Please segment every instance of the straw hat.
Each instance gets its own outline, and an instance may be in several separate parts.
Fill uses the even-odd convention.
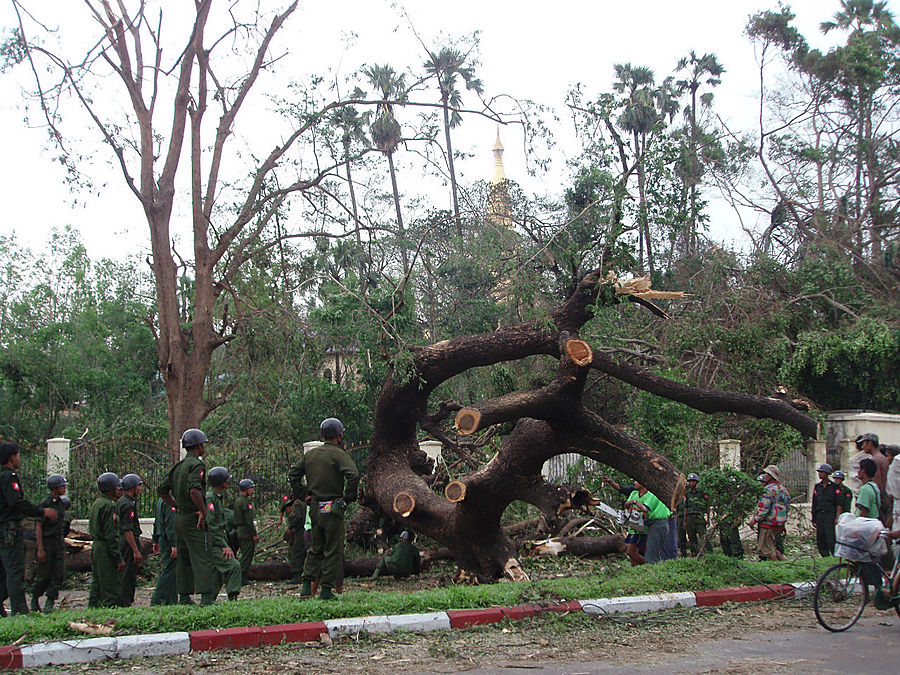
[[[774,465],[769,465],[764,469],[764,473],[768,474],[773,477],[776,481],[780,481],[779,470],[778,466]]]

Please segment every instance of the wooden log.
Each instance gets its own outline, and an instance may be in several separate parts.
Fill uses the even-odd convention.
[[[479,428],[479,424],[482,416],[479,410],[472,408],[463,408],[456,413],[455,422],[455,426],[458,434],[463,435],[469,435],[473,433]]]
[[[530,551],[531,555],[544,556],[575,555],[581,557],[593,558],[611,554],[624,553],[625,549],[624,536],[617,534],[600,537],[559,537],[547,540],[528,542],[524,548]]]
[[[575,365],[580,366],[587,366],[593,361],[593,352],[591,346],[585,341],[579,338],[573,338],[566,341],[565,346],[565,351]]]
[[[466,495],[466,484],[461,481],[455,480],[448,483],[444,491],[445,497],[448,501],[455,503],[463,501]]]
[[[411,494],[404,492],[400,492],[395,495],[393,502],[393,510],[402,517],[406,518],[414,511],[416,503],[415,499]]]

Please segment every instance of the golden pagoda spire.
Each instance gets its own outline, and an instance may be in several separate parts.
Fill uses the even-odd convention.
[[[503,164],[503,157],[504,147],[500,139],[499,130],[499,125],[497,125],[496,140],[493,147],[494,161],[494,170],[490,185],[496,185],[507,179]]]
[[[494,169],[490,184],[489,203],[487,216],[489,222],[502,227],[511,227],[512,223],[509,193],[509,182],[506,176],[503,164],[503,157],[504,148],[500,138],[498,125],[495,143],[492,150],[494,155]]]

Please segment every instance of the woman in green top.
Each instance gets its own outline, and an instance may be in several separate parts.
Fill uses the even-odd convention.
[[[669,527],[668,520],[671,515],[671,510],[643,485],[637,481],[634,481],[635,490],[630,494],[626,502],[625,507],[633,506],[643,512],[647,531],[647,545],[645,559],[647,563],[655,563],[662,560],[665,546],[669,533]]]

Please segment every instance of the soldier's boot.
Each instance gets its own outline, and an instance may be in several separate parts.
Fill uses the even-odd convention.
[[[39,596],[33,595],[31,600],[30,609],[31,612],[40,612],[41,610],[39,600]]]
[[[230,601],[237,600],[239,593],[239,591],[231,591],[233,592],[228,592],[228,600]]]
[[[200,605],[202,606],[215,605],[216,601],[217,594],[211,593],[201,593],[201,600]]]
[[[4,618],[8,616],[7,611],[3,603],[1,601],[0,604],[0,617]]]
[[[331,587],[322,585],[320,593],[318,597],[322,600],[330,600],[337,599],[335,595],[332,591]]]
[[[312,596],[311,583],[309,580],[303,580],[301,586],[299,594],[301,598],[308,598]]]
[[[319,582],[317,581],[312,581],[311,584],[311,596],[314,597],[317,595],[319,587]]]
[[[243,572],[241,578],[241,582],[242,586],[248,585],[249,581],[248,580],[248,576],[247,572]]]
[[[191,598],[190,594],[180,594],[178,604],[183,605],[194,605],[196,604]]]
[[[54,611],[55,599],[53,598],[48,598],[45,603],[43,609],[43,613],[48,614],[52,613]]]

